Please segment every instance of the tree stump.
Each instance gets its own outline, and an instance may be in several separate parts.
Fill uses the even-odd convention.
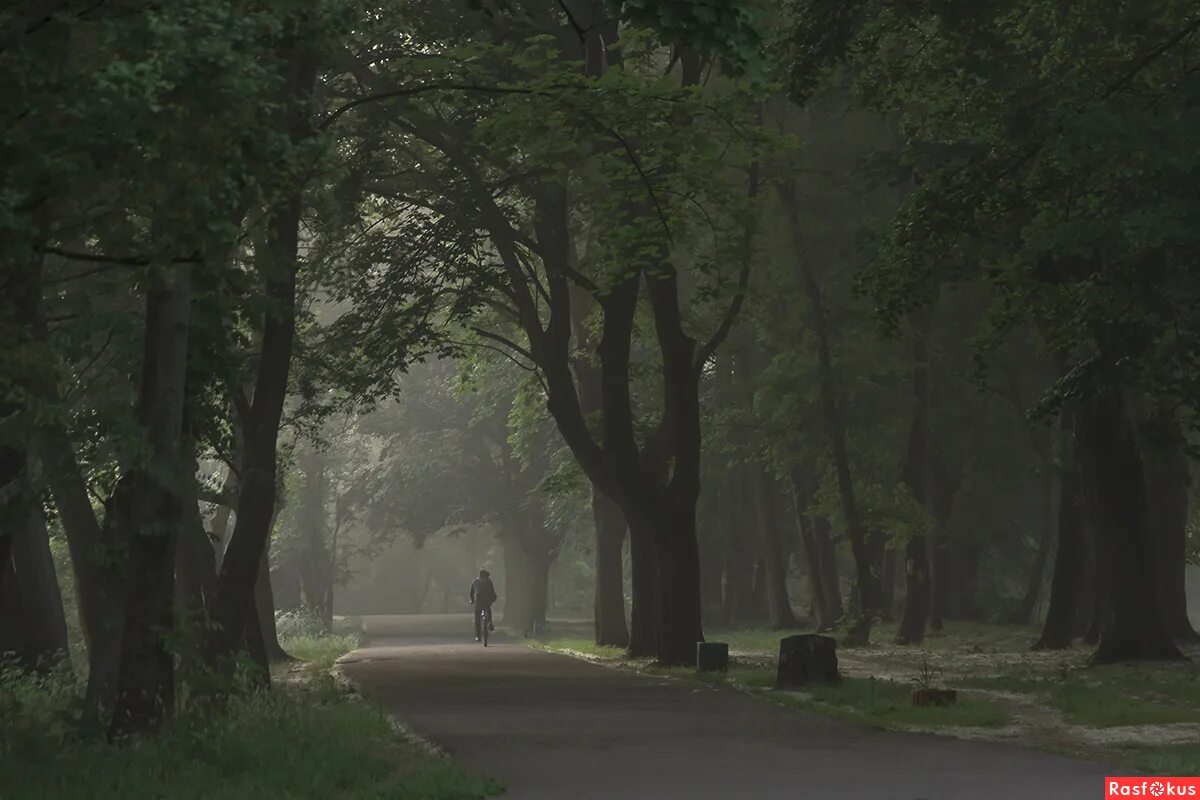
[[[804,686],[813,683],[822,683],[833,684],[840,682],[836,652],[837,644],[835,638],[814,634],[804,634],[785,638],[780,641],[776,688]]]
[[[957,692],[954,690],[950,690],[926,688],[913,689],[912,698],[914,706],[940,706],[955,705],[957,702]]]
[[[698,642],[697,647],[697,656],[696,660],[697,670],[701,672],[718,671],[724,672],[728,670],[729,656],[729,647],[727,643],[707,642]]]

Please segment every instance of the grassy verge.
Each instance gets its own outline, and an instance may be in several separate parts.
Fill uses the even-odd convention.
[[[477,800],[500,792],[498,784],[469,774],[450,761],[431,754],[401,734],[384,715],[370,705],[343,693],[327,673],[334,659],[359,643],[352,635],[285,640],[283,644],[295,657],[307,659],[303,680],[278,683],[272,691],[233,698],[222,713],[205,715],[185,708],[171,729],[159,738],[119,747],[77,738],[75,720],[80,688],[68,671],[46,678],[7,674],[0,683],[0,795],[7,800],[137,800],[157,798],[176,800],[211,800],[365,798],[372,800]]]
[[[1177,723],[1200,723],[1200,667],[1193,663],[1086,666],[1090,651],[1082,646],[1065,651],[1030,652],[1038,632],[1035,628],[954,621],[930,635],[920,649],[895,645],[895,624],[875,627],[872,646],[838,649],[847,677],[839,687],[815,687],[805,693],[773,691],[775,655],[784,632],[752,628],[718,629],[709,632],[711,640],[727,642],[738,657],[727,676],[700,675],[689,670],[662,670],[645,661],[629,661],[620,649],[594,646],[585,630],[570,628],[536,643],[539,647],[645,672],[695,680],[716,681],[801,710],[887,728],[956,730],[965,727],[985,729],[1014,725],[1021,739],[1057,752],[1157,774],[1200,775],[1200,744],[1182,740],[1187,731],[1168,727]],[[927,667],[935,668],[937,684],[965,691],[956,707],[920,708],[910,705],[912,682]],[[1040,706],[1047,714],[1030,716],[1030,710]],[[988,736],[983,730],[970,735]]]
[[[999,727],[1011,723],[1011,715],[998,705],[983,699],[963,698],[956,706],[914,707],[911,701],[912,686],[891,681],[866,678],[847,678],[837,686],[815,686],[804,692],[776,691],[773,666],[734,660],[727,673],[699,673],[691,669],[658,667],[647,661],[628,660],[620,648],[598,646],[588,640],[572,638],[532,641],[535,646],[603,663],[630,668],[648,674],[726,685],[793,708],[890,729],[956,727]]]
[[[1118,759],[1121,766],[1137,770],[1152,775],[1195,776],[1200,774],[1200,743],[1189,743],[1185,744],[1146,746],[1133,746],[1122,748],[1118,751]]]

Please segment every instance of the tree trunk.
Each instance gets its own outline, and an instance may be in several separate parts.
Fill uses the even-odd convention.
[[[930,629],[936,631],[941,631],[944,627],[944,621],[946,617],[951,579],[949,545],[944,532],[935,532],[932,544],[931,570],[932,576],[930,617],[929,621]]]
[[[930,421],[931,389],[930,385],[929,342],[932,319],[930,310],[921,310],[912,316],[912,387],[914,410],[903,470],[903,479],[930,522],[936,525],[936,513],[932,496],[934,455],[931,450]],[[933,585],[927,535],[923,532],[911,536],[905,547],[906,598],[897,641],[902,644],[920,644],[924,639],[933,604]]]
[[[530,583],[530,617],[531,629],[536,630],[545,626],[550,603],[549,583],[550,573],[553,557],[543,554],[533,555],[526,552],[526,561]]]
[[[594,616],[596,644],[624,647],[629,645],[629,631],[626,624],[624,595],[623,552],[627,529],[621,510],[617,505],[593,487],[592,492],[592,505],[596,546]]]
[[[182,485],[184,465],[182,439],[191,297],[190,266],[176,266],[153,282],[147,293],[140,415],[152,449],[149,464],[134,469],[131,482],[135,493],[130,521],[135,525],[129,537],[128,587],[117,690],[110,733],[115,738],[158,731],[173,716],[175,701],[174,656],[167,643],[174,624],[175,552],[183,517],[184,489]]]
[[[195,475],[197,467],[195,457],[190,455],[184,459],[184,468],[180,478],[184,494],[182,500],[182,522],[176,554],[176,604],[187,627],[192,627],[201,623],[203,613],[215,590],[216,582],[216,549],[205,528],[200,514]]]
[[[1053,544],[1054,497],[1059,479],[1057,472],[1052,471],[1046,478],[1046,494],[1044,504],[1045,513],[1043,526],[1029,579],[1017,615],[1016,621],[1021,624],[1031,624],[1035,616],[1045,580],[1045,571]]]
[[[796,627],[796,622],[788,594],[787,584],[788,560],[785,554],[774,510],[774,498],[769,476],[762,469],[754,475],[757,497],[758,523],[765,576],[765,589],[769,621],[772,628],[776,630]]]
[[[277,439],[287,387],[295,330],[299,235],[303,200],[299,187],[271,216],[263,263],[268,304],[264,317],[263,336],[253,399],[246,419],[241,481],[235,526],[223,558],[216,592],[210,613],[214,627],[206,642],[205,653],[209,665],[226,671],[232,668],[231,658],[243,640],[248,618],[254,615],[254,589],[275,510]],[[306,139],[311,131],[308,104],[316,79],[315,57],[299,43],[290,55],[286,71],[285,99],[288,106],[282,127],[294,144]]]
[[[882,574],[881,579],[882,587],[883,619],[889,621],[893,619],[893,611],[895,603],[895,587],[897,566],[895,548],[889,544],[885,544],[882,560]],[[887,537],[884,533],[877,534],[886,541]]]
[[[11,548],[15,537],[7,535],[0,535],[0,664],[14,662],[25,668],[31,666],[26,662],[24,613],[22,606],[21,587],[11,559]]]
[[[731,469],[729,494],[726,500],[724,519],[727,529],[726,534],[729,542],[726,562],[725,613],[726,619],[731,622],[749,622],[763,619],[763,604],[759,603],[756,594],[757,567],[753,558],[752,539],[747,535],[746,526],[750,508],[745,470],[739,466]]]
[[[1081,600],[1084,595],[1084,576],[1088,555],[1084,489],[1080,481],[1078,452],[1074,444],[1074,415],[1065,409],[1057,426],[1061,441],[1062,465],[1058,479],[1058,531],[1053,573],[1050,578],[1050,603],[1042,629],[1042,635],[1033,646],[1033,650],[1062,650],[1068,648],[1080,631],[1080,620],[1085,618]]]
[[[21,619],[24,632],[24,660],[29,667],[41,671],[48,670],[63,660],[68,652],[67,626],[44,516],[39,502],[33,497],[26,510],[24,530],[15,530],[12,538],[11,558],[13,570],[20,589]]]
[[[914,535],[907,542],[905,548],[905,563],[906,597],[897,640],[901,644],[919,644],[924,641],[927,621],[930,613],[931,585],[927,547],[927,538],[923,535]]]
[[[1172,637],[1159,604],[1156,586],[1160,576],[1155,568],[1153,537],[1147,528],[1148,514],[1144,466],[1121,389],[1103,386],[1079,410],[1077,432],[1080,461],[1090,500],[1097,510],[1094,515],[1104,592],[1109,599],[1099,629],[1099,645],[1093,663],[1182,658]]]
[[[669,535],[659,537],[656,543],[659,587],[660,611],[657,634],[656,661],[664,665],[695,665],[697,643],[704,641],[699,616],[699,555],[695,533],[694,514],[690,515],[682,508],[674,519],[662,519],[659,530]]]
[[[525,553],[518,538],[511,533],[502,539],[505,569],[504,604],[503,622],[506,627],[525,634],[530,631],[533,616],[531,582]]]
[[[834,609],[831,600],[840,596],[836,588],[831,589],[828,585],[828,576],[823,553],[817,537],[815,521],[807,512],[809,497],[806,481],[798,468],[793,467],[789,474],[797,525],[808,568],[812,601],[818,629],[824,631],[832,630],[836,625],[841,609]]]
[[[320,621],[328,632],[332,626],[332,566],[326,532],[326,492],[328,484],[326,478],[324,457],[318,453],[311,453],[307,459],[304,498],[306,520],[302,525],[305,538],[301,556],[303,589],[308,608]],[[269,538],[266,547],[269,551]]]
[[[1076,446],[1071,443],[1074,425],[1072,413],[1064,411],[1060,421],[1060,431],[1063,439],[1061,475],[1059,485],[1058,523],[1057,544],[1051,581],[1049,605],[1041,636],[1033,646],[1035,650],[1069,648],[1079,631],[1082,607],[1081,602],[1085,564],[1087,557],[1084,498],[1082,492]]]
[[[1180,443],[1172,442],[1157,446],[1152,442],[1144,449],[1149,507],[1149,525],[1158,597],[1169,633],[1180,643],[1194,644],[1200,639],[1190,622],[1187,611],[1186,570],[1187,525],[1190,481],[1187,456]]]
[[[293,661],[292,657],[284,650],[279,641],[275,618],[274,600],[270,582],[269,559],[269,548],[261,560],[254,593],[256,617],[258,621],[259,635],[263,642],[263,652],[268,663],[273,663]]]
[[[829,520],[823,516],[812,518],[813,533],[821,558],[821,565],[824,572],[823,584],[827,597],[826,601],[832,618],[835,622],[840,620],[843,615],[843,604],[841,590],[840,575],[835,544],[831,535],[831,528]]]
[[[858,618],[847,635],[848,643],[855,645],[868,644],[872,623],[882,615],[882,586],[878,564],[873,561],[867,532],[860,514],[833,364],[831,336],[820,286],[808,260],[803,254],[805,250],[797,200],[794,188],[780,193],[788,209],[791,232],[795,241],[801,277],[810,305],[810,324],[817,340],[818,362],[818,386],[821,411],[832,453],[843,514],[855,564],[859,605]]]
[[[74,579],[74,586],[84,640],[90,651],[96,641],[102,637],[102,620],[106,618],[105,602],[112,599],[103,585],[99,566],[102,549],[101,527],[92,506],[87,487],[75,457],[73,447],[65,431],[58,427],[40,427],[34,433],[35,451],[43,466],[45,476],[51,490],[67,542]]]
[[[638,530],[627,515],[629,521],[631,588],[630,634],[628,652],[631,657],[638,658],[652,657],[656,654],[657,626],[660,613],[658,609],[660,586],[655,548],[651,533],[644,528]]]

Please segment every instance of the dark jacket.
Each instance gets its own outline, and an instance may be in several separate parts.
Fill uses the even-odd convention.
[[[470,599],[473,605],[478,608],[483,608],[492,605],[498,598],[493,582],[490,578],[478,578],[474,580],[470,588]]]

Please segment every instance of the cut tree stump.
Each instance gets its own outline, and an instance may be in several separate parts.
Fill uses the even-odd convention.
[[[940,706],[955,705],[957,702],[957,691],[940,689],[919,688],[914,690],[912,694],[912,701],[915,706]]]
[[[697,670],[702,672],[715,671],[725,672],[728,668],[729,658],[729,647],[727,643],[709,642],[698,642],[697,647]]]
[[[837,644],[835,638],[814,634],[803,634],[785,638],[780,641],[776,688],[784,688],[804,686],[813,683],[835,684],[841,681],[836,654]]]

